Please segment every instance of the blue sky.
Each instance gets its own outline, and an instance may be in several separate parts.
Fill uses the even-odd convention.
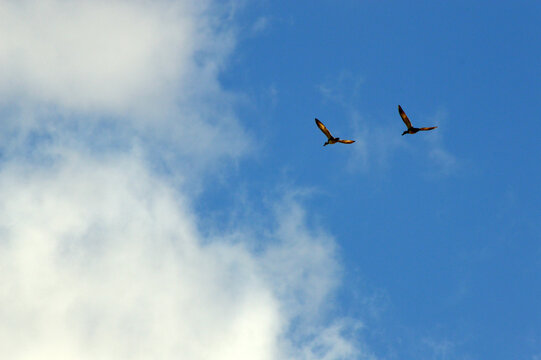
[[[536,110],[541,94],[541,45],[535,34],[539,32],[541,7],[538,2],[408,2],[344,1],[278,2],[251,5],[243,15],[239,31],[244,36],[231,60],[231,68],[222,75],[223,86],[244,93],[250,105],[241,107],[242,119],[262,143],[263,150],[245,163],[234,176],[233,188],[242,183],[249,188],[250,198],[280,182],[314,190],[304,201],[317,219],[312,225],[324,225],[338,241],[345,266],[345,277],[336,312],[366,316],[361,298],[377,294],[377,315],[370,319],[364,335],[373,339],[374,352],[384,358],[453,358],[532,359],[540,353],[540,203],[541,199],[539,162],[541,151]],[[363,139],[364,145],[321,147],[325,139],[312,121],[317,116],[338,136]],[[401,137],[404,128],[396,109],[399,103],[417,126],[440,125],[434,132]],[[250,23],[258,20],[267,25],[255,35],[250,34]],[[222,207],[222,201],[234,201],[235,191],[229,193],[213,206]],[[432,344],[450,344],[443,354],[431,348]],[[439,148],[449,161],[433,158],[430,154]],[[357,152],[370,151],[366,160]]]
[[[541,359],[541,210],[541,149],[536,109],[541,95],[541,43],[539,39],[541,4],[533,1],[500,2],[250,1],[77,1],[68,6],[60,0],[0,2],[0,113],[2,120],[0,176],[0,320],[0,357],[16,359],[48,358],[107,359],[269,359],[328,360],[351,359]],[[316,116],[337,136],[357,140],[351,145],[322,146],[326,139],[313,122]],[[439,126],[434,131],[402,136],[405,127],[397,113],[399,103],[416,126]]]

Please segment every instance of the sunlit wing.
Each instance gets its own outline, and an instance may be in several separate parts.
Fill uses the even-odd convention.
[[[330,138],[331,140],[332,136],[329,131],[325,126],[323,123],[321,123],[316,117],[315,121],[320,130],[326,135],[329,140]]]
[[[338,140],[338,142],[346,144],[350,144],[356,142],[353,140]]]
[[[398,106],[398,110],[401,117],[403,121],[406,125],[408,128],[408,129],[412,127],[412,125],[409,119],[399,104]]]
[[[427,127],[419,128],[420,131],[424,131],[431,130],[437,128],[437,126],[433,127]]]

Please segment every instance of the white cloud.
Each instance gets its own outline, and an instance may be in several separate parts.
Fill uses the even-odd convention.
[[[161,151],[160,156],[176,158],[189,154],[193,167],[202,167],[221,158],[235,158],[247,152],[251,144],[234,113],[236,96],[221,89],[218,76],[236,43],[232,24],[223,20],[226,10],[210,1],[129,1],[125,0],[105,1],[26,0],[20,1],[0,0],[0,103],[4,112],[3,147],[16,152],[37,134],[51,136],[51,142],[65,146],[83,142],[87,147],[99,143],[111,147],[132,146],[134,142],[150,151]]]
[[[249,251],[244,242],[219,239],[205,240],[197,230],[197,220],[192,213],[187,199],[167,185],[167,180],[156,178],[132,157],[95,160],[74,156],[50,168],[36,168],[17,165],[5,167],[0,175],[0,196],[3,200],[0,210],[0,265],[0,357],[8,359],[177,359],[340,359],[358,354],[355,343],[342,333],[343,325],[324,326],[324,314],[337,282],[338,267],[332,239],[322,233],[313,233],[306,228],[301,207],[291,202],[284,205],[294,210],[277,216],[277,228],[271,232],[270,241],[258,252]]]
[[[49,103],[77,110],[97,110],[125,111],[142,103],[158,101],[162,103],[170,100],[167,95],[173,95],[178,83],[194,65],[193,53],[207,46],[204,35],[195,22],[201,10],[184,2],[157,1],[152,7],[143,1],[102,1],[24,0],[20,1],[3,1],[0,5],[0,35],[1,93],[3,98],[11,101],[14,96],[26,100]]]
[[[351,336],[358,322],[332,318],[328,313],[341,274],[333,239],[320,230],[309,230],[302,207],[290,199],[277,206],[273,222],[262,229],[245,224],[234,232],[206,238],[198,229],[199,219],[190,206],[198,198],[179,185],[178,178],[204,183],[200,170],[212,169],[224,159],[235,159],[246,153],[252,143],[234,113],[235,95],[223,90],[217,78],[236,42],[227,10],[210,1],[130,1],[0,0],[0,110],[6,123],[1,136],[0,193],[0,357],[4,359],[251,359],[278,359],[329,360],[363,356]],[[163,161],[169,165],[167,172],[159,168]]]

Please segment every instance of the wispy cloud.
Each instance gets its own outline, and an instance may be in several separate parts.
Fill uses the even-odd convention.
[[[252,28],[252,32],[255,34],[260,33],[266,30],[270,25],[270,21],[269,17],[264,16],[261,16],[253,23]]]
[[[430,135],[432,136],[426,138],[430,146],[428,154],[429,158],[432,162],[433,168],[428,172],[433,175],[444,176],[455,175],[460,167],[460,160],[445,147],[443,135],[447,131],[446,128],[448,116],[446,111],[440,109],[435,115],[428,118],[427,122],[431,124],[435,124],[440,127]]]
[[[437,341],[431,338],[424,338],[422,342],[426,347],[430,354],[430,358],[445,360],[448,359],[455,358],[455,344],[450,341],[446,340],[441,340]]]
[[[356,143],[354,147],[355,151],[349,162],[350,170],[375,171],[386,171],[395,157],[410,153],[411,149],[403,137],[397,136],[402,129],[400,119],[397,112],[395,121],[384,121],[379,116],[368,114],[358,108],[359,100],[364,83],[363,78],[348,71],[342,71],[335,78],[317,86],[324,101],[336,104],[344,110],[346,115],[350,120],[354,129],[354,136]],[[430,133],[425,140],[428,145],[426,155],[431,165],[427,172],[432,176],[447,176],[456,174],[460,166],[460,160],[445,147],[443,135],[445,131],[444,126],[447,119],[447,111],[440,110],[433,116],[427,118],[426,123],[440,125],[439,129]],[[395,125],[389,126],[390,122]]]
[[[389,122],[382,122],[375,119],[358,108],[359,100],[365,79],[349,71],[342,71],[333,79],[329,80],[325,83],[317,86],[324,100],[338,105],[343,108],[353,127],[353,136],[356,141],[353,155],[350,159],[348,166],[350,170],[355,171],[360,170],[364,172],[373,171],[384,171],[390,166],[390,162],[394,154],[405,147],[401,139],[396,137],[396,131],[385,124]]]
[[[369,121],[356,110],[351,110],[351,117],[354,128],[354,136],[359,145],[355,147],[356,150],[349,163],[349,168],[353,170],[360,169],[365,172],[371,171],[380,172],[387,171],[391,165],[392,158],[397,155],[399,151],[406,149],[407,147],[400,138],[396,136],[396,129],[386,125],[376,124],[372,121]]]
[[[351,107],[360,94],[360,93],[364,80],[361,76],[355,74],[349,71],[344,70],[337,74],[335,78],[330,79],[325,82],[318,85],[318,89],[325,100],[332,101],[346,107]]]

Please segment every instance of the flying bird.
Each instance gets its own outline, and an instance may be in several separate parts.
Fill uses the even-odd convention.
[[[333,137],[330,132],[325,126],[324,124],[320,122],[316,117],[315,121],[320,130],[327,136],[328,140],[322,145],[325,146],[329,144],[334,144],[338,142],[346,144],[350,144],[356,142],[353,140],[342,140],[338,137]]]
[[[402,133],[402,135],[409,134],[414,134],[418,132],[419,131],[426,131],[435,129],[437,126],[432,127],[428,127],[418,128],[413,127],[409,119],[399,104],[398,106],[398,110],[401,117],[403,121],[408,128],[407,130]]]

